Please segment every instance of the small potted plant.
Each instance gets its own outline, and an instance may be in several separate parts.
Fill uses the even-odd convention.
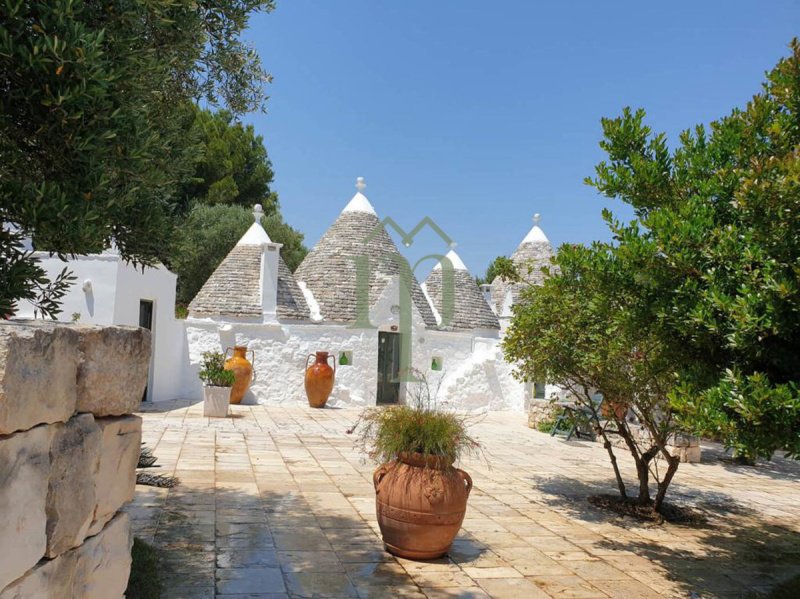
[[[215,417],[227,417],[230,400],[230,392],[236,378],[232,371],[224,369],[224,355],[219,352],[204,352],[202,358],[202,367],[198,374],[204,385],[204,416]]]
[[[386,549],[394,555],[412,559],[434,559],[446,554],[462,524],[472,483],[469,473],[455,467],[454,463],[462,456],[479,450],[479,443],[468,434],[466,417],[439,409],[423,373],[414,370],[415,381],[407,387],[407,405],[367,408],[349,433],[360,427],[359,443],[371,458],[382,465],[374,472],[377,518]]]

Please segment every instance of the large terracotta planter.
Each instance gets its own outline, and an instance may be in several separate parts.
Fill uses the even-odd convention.
[[[374,472],[374,481],[378,522],[386,548],[391,554],[410,559],[434,559],[446,554],[462,524],[472,483],[470,476],[462,470],[454,468],[450,462],[442,463],[441,458],[419,454],[403,454],[398,461],[385,464]]]
[[[328,352],[321,351],[314,354],[309,354],[306,361],[304,383],[309,405],[313,408],[324,408],[327,401],[333,388],[335,377],[336,363],[335,356],[331,356]],[[315,357],[315,362],[309,367],[309,360]],[[328,363],[329,357],[333,362],[333,369]]]
[[[248,350],[246,346],[237,346],[226,349],[226,354],[232,350],[233,355],[225,361],[224,368],[233,372],[235,377],[235,381],[231,389],[230,400],[230,404],[240,404],[254,377],[254,370],[251,362],[247,360],[246,354]],[[254,352],[250,351],[251,354],[254,361]]]
[[[209,417],[218,417],[223,418],[228,416],[231,387],[208,386],[204,386],[203,389],[204,398],[203,415]]]

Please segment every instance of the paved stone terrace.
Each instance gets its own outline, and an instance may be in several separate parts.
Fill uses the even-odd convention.
[[[705,446],[702,464],[681,464],[671,494],[672,500],[707,510],[712,518],[706,528],[647,526],[600,511],[584,501],[587,494],[615,491],[605,450],[588,441],[565,441],[526,428],[523,414],[491,413],[475,423],[474,431],[486,447],[486,462],[473,460],[463,465],[476,481],[464,524],[448,558],[426,563],[397,559],[383,551],[375,518],[372,465],[363,463],[346,431],[358,417],[358,410],[295,407],[233,406],[233,418],[222,420],[202,418],[202,405],[173,402],[144,408],[144,440],[160,460],[154,472],[178,475],[182,484],[172,489],[137,486],[137,498],[129,508],[137,535],[162,549],[165,597],[203,598],[208,597],[420,597],[618,598],[677,597],[757,597],[784,579],[800,573],[800,465],[781,459],[754,467],[733,466],[719,449]]]

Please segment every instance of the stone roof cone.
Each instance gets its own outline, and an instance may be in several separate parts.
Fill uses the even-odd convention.
[[[357,192],[295,272],[296,279],[304,285],[319,306],[320,314],[325,321],[347,323],[356,322],[358,314],[358,257],[365,257],[369,265],[368,280],[368,307],[373,307],[387,286],[401,271],[401,264],[407,264],[383,226],[376,212],[362,191],[366,188],[363,178],[359,177],[356,184]],[[411,288],[412,300],[426,325],[436,327],[436,320],[417,280],[412,273]]]
[[[535,214],[533,218],[534,225],[513,253],[511,259],[522,277],[527,283],[538,285],[543,283],[545,277],[540,268],[550,265],[550,260],[554,255],[554,250],[549,240],[539,225],[541,218],[539,214]],[[510,283],[497,276],[491,283],[491,295],[492,305],[496,314],[502,315],[508,299],[508,293],[511,292],[511,302],[516,303],[524,286],[518,283]]]
[[[487,303],[474,278],[455,251],[451,250],[445,257],[450,262],[453,280],[452,299],[446,297],[450,292],[444,282],[448,266],[443,267],[441,262],[437,264],[427,277],[423,287],[439,317],[441,327],[449,330],[500,329],[500,325],[497,317]],[[445,304],[452,301],[452,316],[449,323],[442,323],[441,319],[445,316]]]
[[[279,251],[280,244],[274,244],[261,224],[263,213],[261,205],[256,205],[254,209],[255,221],[209,278],[189,305],[190,316],[208,316],[261,317],[263,313],[262,290],[262,259],[268,246],[272,246],[272,251]],[[310,311],[303,293],[282,257],[278,256],[276,312],[279,319],[301,320],[310,319]]]

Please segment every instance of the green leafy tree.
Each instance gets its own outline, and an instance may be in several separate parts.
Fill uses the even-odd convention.
[[[0,258],[5,279],[0,291],[0,305],[5,316],[16,311],[19,298],[47,299],[39,292],[50,285],[33,255],[22,250],[21,236],[31,237],[35,247],[64,256],[102,251],[113,239],[124,259],[144,264],[153,263],[163,251],[172,229],[172,206],[179,184],[192,174],[196,141],[188,132],[195,115],[190,102],[201,99],[228,106],[235,114],[264,107],[264,83],[269,80],[255,53],[238,38],[253,10],[271,10],[272,1],[226,0],[214,2],[185,0],[110,2],[22,0],[0,3],[0,223],[20,233],[5,238]]]
[[[611,427],[596,427],[610,458],[621,497],[660,512],[668,488],[678,468],[679,459],[669,451],[669,439],[676,431],[676,422],[666,397],[672,383],[672,362],[652,324],[651,304],[642,297],[633,273],[612,245],[596,243],[590,248],[579,246],[562,246],[553,261],[554,267],[542,286],[529,284],[522,290],[520,302],[512,307],[513,319],[503,341],[506,358],[516,364],[515,375],[519,380],[545,380],[566,389],[575,402],[593,416],[594,423],[611,419]],[[611,434],[620,435],[636,465],[638,492],[630,498],[610,438]],[[503,264],[498,273],[510,280],[521,280],[511,264]],[[603,403],[599,408],[593,400],[595,391],[603,394]],[[629,410],[636,416],[637,424],[628,423],[627,416]],[[656,484],[655,498],[651,493],[651,482]]]
[[[482,277],[476,277],[476,282],[478,285],[485,284],[491,284],[499,273],[501,265],[506,264],[510,264],[510,259],[504,256],[498,256],[488,265],[485,275]]]
[[[244,126],[235,120],[232,112],[223,110],[216,112],[197,109],[193,132],[199,143],[194,173],[182,186],[177,229],[174,243],[164,261],[179,276],[177,297],[179,304],[188,304],[253,221],[252,209],[255,204],[261,204],[265,214],[262,223],[272,240],[283,244],[281,255],[291,270],[295,270],[308,252],[303,243],[303,235],[283,221],[279,209],[278,195],[270,190],[273,177],[273,171],[261,136],[256,135],[253,126]]]
[[[187,305],[218,266],[253,222],[253,212],[242,207],[222,204],[210,205],[195,203],[191,208],[182,224],[177,228],[168,265],[178,276],[177,303]],[[303,244],[303,235],[285,223],[277,212],[262,219],[262,224],[272,240],[283,244],[281,255],[292,271],[297,267],[308,251]]]
[[[610,223],[619,243],[618,255],[624,257],[641,290],[647,292],[661,341],[669,346],[678,378],[669,395],[684,424],[699,433],[722,439],[741,459],[769,458],[777,449],[800,457],[800,185],[800,42],[793,40],[790,53],[768,75],[762,90],[744,107],[710,124],[682,132],[679,145],[670,151],[664,134],[655,134],[644,123],[644,111],[625,110],[619,118],[602,120],[605,139],[601,144],[609,159],[597,166],[595,179],[587,181],[608,197],[619,198],[633,207],[638,221],[626,226]]]
[[[182,187],[180,192],[182,207],[187,208],[192,202],[197,201],[207,204],[225,204],[238,205],[250,209],[256,204],[261,204],[266,215],[277,211],[278,196],[269,190],[274,174],[261,136],[255,134],[252,124],[245,126],[234,120],[234,116],[229,110],[213,111],[197,109],[193,130],[201,145],[193,176]]]

